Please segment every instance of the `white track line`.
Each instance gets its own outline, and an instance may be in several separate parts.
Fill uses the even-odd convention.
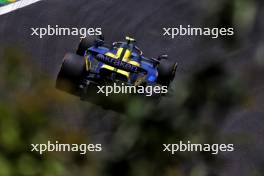
[[[0,7],[0,15],[2,15],[16,10],[27,6],[37,2],[42,0],[21,0],[19,1],[18,1],[14,3],[9,4],[2,7]]]

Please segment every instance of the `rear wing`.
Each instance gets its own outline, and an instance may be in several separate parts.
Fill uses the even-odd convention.
[[[105,56],[102,54],[98,54],[95,58],[99,61],[116,68],[119,69],[129,72],[136,73],[143,73],[147,74],[147,71],[146,70],[142,68],[131,64],[118,59],[112,58]]]

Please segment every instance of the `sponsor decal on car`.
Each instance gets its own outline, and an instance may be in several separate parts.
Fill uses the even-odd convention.
[[[131,64],[118,59],[113,58],[105,56],[99,56],[101,57],[96,57],[97,59],[98,60],[104,63],[114,67],[120,69],[127,71],[136,73],[141,72],[146,72],[145,70],[139,67],[135,66]]]

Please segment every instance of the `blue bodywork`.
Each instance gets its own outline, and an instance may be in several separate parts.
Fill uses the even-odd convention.
[[[145,76],[145,81],[149,84],[155,84],[157,80],[157,77],[158,73],[156,65],[155,60],[150,59],[143,56],[139,54],[135,51],[133,51],[130,59],[139,63],[142,70],[145,70],[145,72],[137,73],[131,73],[130,75],[130,79],[128,80],[128,84],[133,84],[133,80],[135,80],[139,77]],[[90,47],[87,51],[87,54],[89,62],[93,63],[94,59],[98,61],[95,56],[95,55],[100,54],[104,55],[109,52],[115,55],[116,55],[117,51],[117,49],[115,48],[110,49],[104,46],[92,46],[94,47]],[[105,63],[99,61],[97,66],[98,67],[94,68],[93,72],[98,73],[99,73],[101,68]]]

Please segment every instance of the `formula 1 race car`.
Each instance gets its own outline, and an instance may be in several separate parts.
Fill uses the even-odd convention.
[[[88,94],[90,89],[99,85],[107,85],[116,82],[121,82],[127,85],[138,86],[156,85],[165,86],[169,86],[174,79],[177,66],[176,62],[170,61],[167,59],[167,55],[161,55],[156,59],[143,56],[143,52],[135,45],[136,43],[135,39],[126,36],[126,42],[115,42],[111,45],[108,46],[105,42],[103,36],[90,36],[81,40],[75,53],[69,53],[65,55],[61,68],[57,77],[56,86],[59,89],[78,96],[84,99],[84,97]]]

